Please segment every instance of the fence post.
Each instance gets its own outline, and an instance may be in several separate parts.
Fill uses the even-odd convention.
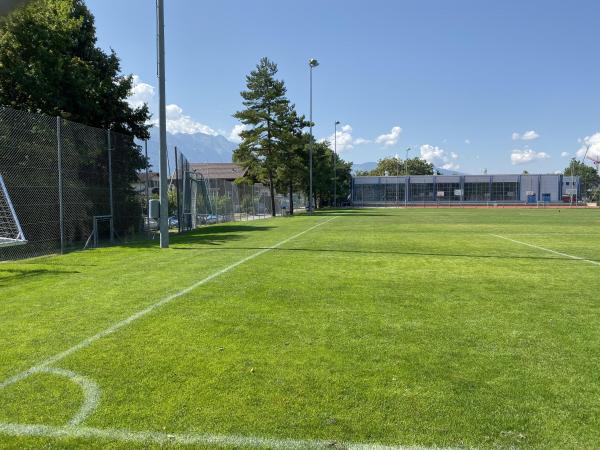
[[[183,179],[183,169],[181,169],[181,173],[182,175],[180,180],[180,171],[179,163],[183,164],[183,160],[179,161],[180,155],[178,152],[177,146],[174,147],[175,163],[175,178],[176,196],[177,212],[178,228],[178,232],[181,233],[182,229],[181,223],[182,221],[182,212],[180,197],[180,183]],[[183,183],[181,183],[181,187],[183,188]]]
[[[61,131],[61,118],[57,115],[56,120],[57,153],[58,182],[59,210],[60,243],[60,253],[63,254],[64,252],[64,215],[63,192],[63,184],[62,161],[62,154]]]
[[[111,134],[110,129],[107,129],[108,162],[109,190],[109,198],[110,216],[113,218],[110,222],[110,239],[111,243],[114,243],[114,219],[113,196],[112,168],[112,155],[111,138]]]
[[[147,146],[148,140],[147,142],[147,138],[144,142],[145,156],[146,160],[145,175],[146,176],[145,183],[145,207],[147,211],[146,218],[146,233],[150,233],[150,222],[149,199],[149,174],[148,151]]]

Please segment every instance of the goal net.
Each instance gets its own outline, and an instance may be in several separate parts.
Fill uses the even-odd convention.
[[[2,176],[0,174],[0,247],[4,247],[24,244],[27,243],[14,209]]]

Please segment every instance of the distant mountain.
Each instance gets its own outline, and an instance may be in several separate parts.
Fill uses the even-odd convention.
[[[441,175],[464,175],[464,173],[453,170],[449,170],[441,168],[436,168],[437,171],[440,172]]]
[[[353,164],[352,168],[354,173],[358,171],[369,171],[374,169],[378,166],[376,162],[364,162],[366,163]],[[462,175],[464,173],[451,170],[436,167],[436,170],[442,175]]]
[[[354,163],[352,167],[353,172],[362,171],[368,171],[372,170],[376,168],[377,164],[376,162],[367,162],[363,163]]]
[[[167,140],[170,172],[174,171],[174,147],[176,146],[179,151],[184,154],[190,163],[215,162],[231,162],[233,150],[238,146],[220,135],[214,136],[198,132],[194,134],[177,134],[167,133]],[[159,165],[159,131],[157,127],[153,127],[150,131],[152,136],[148,142],[148,154],[150,161],[152,170],[158,171]]]

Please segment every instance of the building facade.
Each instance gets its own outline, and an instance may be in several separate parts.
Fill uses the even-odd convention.
[[[537,204],[538,202],[556,203],[577,201],[580,191],[580,178],[556,174],[534,175],[457,175],[453,176],[439,175],[389,176],[355,176],[352,181],[352,203],[356,206],[392,206],[396,204],[443,203],[521,203]]]

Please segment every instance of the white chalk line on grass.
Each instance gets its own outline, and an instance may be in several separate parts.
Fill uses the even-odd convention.
[[[155,444],[161,446],[203,445],[207,446],[277,449],[285,450],[296,449],[383,450],[424,450],[441,449],[437,447],[405,446],[391,446],[379,444],[366,444],[319,440],[304,440],[264,438],[249,436],[204,434],[196,433],[175,434],[160,432],[133,431],[116,429],[102,429],[90,427],[57,426],[22,424],[0,423],[0,433],[18,437],[47,437],[61,439],[100,439],[139,444]]]
[[[532,244],[525,242],[509,238],[501,235],[491,234],[491,236],[509,241],[548,252],[562,256],[567,257],[571,259],[577,260],[600,266],[600,262],[587,259],[581,257],[560,252],[550,249]]]
[[[66,350],[48,358],[36,365],[26,370],[7,379],[0,384],[0,390],[24,379],[35,373],[40,371],[55,363],[105,337],[114,333],[124,327],[154,311],[156,309],[192,291],[202,285],[263,254],[279,247],[337,218],[337,216],[319,223],[274,245],[254,253],[212,274],[180,291],[170,295],[153,304],[114,324],[108,328],[92,336],[87,338]]]
[[[338,218],[336,216],[315,225],[270,247],[261,250],[201,280],[182,290],[163,299],[64,351],[46,359],[37,365],[0,383],[0,390],[37,373],[48,373],[65,377],[82,387],[85,402],[67,426],[56,426],[37,424],[0,423],[0,434],[18,437],[43,437],[59,439],[100,439],[142,444],[156,444],[162,446],[179,445],[207,445],[221,447],[235,447],[281,449],[329,449],[364,450],[451,450],[445,447],[401,446],[372,443],[368,444],[320,440],[305,440],[264,438],[251,436],[192,433],[172,433],[93,428],[80,425],[96,407],[99,401],[100,391],[96,383],[74,372],[49,366],[90,345],[94,342],[117,331],[158,308],[248,261],[285,244],[316,228]]]
[[[46,367],[35,371],[32,373],[47,373],[64,377],[68,379],[79,386],[82,390],[84,398],[83,404],[73,418],[69,421],[69,425],[78,425],[84,421],[96,408],[99,402],[100,394],[100,389],[96,383],[88,378],[68,370],[57,368],[50,368]]]

